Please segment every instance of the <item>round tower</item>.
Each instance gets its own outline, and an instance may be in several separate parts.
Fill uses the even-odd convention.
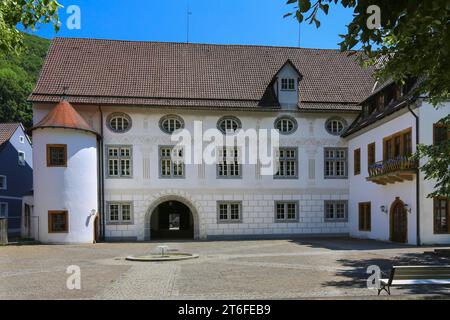
[[[39,241],[50,243],[94,243],[95,220],[98,216],[98,179],[97,140],[98,134],[68,102],[63,100],[38,123],[32,128],[33,146],[33,157],[34,211],[37,221]]]

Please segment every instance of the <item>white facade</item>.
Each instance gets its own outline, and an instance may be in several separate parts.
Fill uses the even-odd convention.
[[[289,235],[348,234],[347,222],[324,222],[324,201],[329,200],[348,200],[349,179],[324,179],[324,147],[346,147],[346,141],[335,135],[329,134],[325,128],[325,121],[332,117],[343,117],[348,124],[355,118],[354,113],[303,113],[290,111],[270,112],[247,112],[168,110],[151,108],[109,107],[104,106],[102,110],[103,116],[103,137],[105,146],[132,146],[132,178],[108,178],[105,171],[105,202],[131,202],[133,206],[132,224],[106,224],[105,237],[111,240],[130,239],[145,240],[149,238],[149,227],[150,215],[157,204],[167,200],[179,200],[191,208],[194,220],[194,237],[200,239],[213,238],[270,236]],[[176,145],[171,140],[170,135],[162,132],[158,125],[160,118],[168,114],[175,114],[183,118],[186,129],[192,132],[194,121],[202,121],[204,131],[210,128],[216,128],[217,122],[222,116],[233,115],[241,121],[243,129],[256,128],[273,129],[275,120],[281,115],[289,115],[297,120],[298,127],[295,133],[280,136],[280,146],[298,148],[298,179],[276,179],[272,176],[264,176],[258,174],[256,165],[243,165],[241,178],[217,178],[216,165],[186,165],[185,177],[181,179],[162,179],[159,175],[159,165],[158,150],[161,145]],[[242,205],[242,223],[217,223],[217,201],[239,201]],[[289,200],[298,201],[298,222],[281,223],[275,221],[275,203],[279,200]],[[133,119],[131,129],[124,133],[113,133],[106,124],[109,115],[119,111],[124,112]],[[99,132],[100,114],[96,106],[73,106]],[[35,123],[46,115],[53,105],[34,105]],[[45,192],[45,196],[38,193],[34,197],[50,197],[53,192],[41,189],[41,193]],[[69,131],[59,137],[65,141]],[[39,139],[40,144],[50,140]],[[48,176],[45,172],[41,172],[41,176]],[[92,195],[98,194],[92,190]]]
[[[71,129],[42,128],[33,131],[34,195],[34,207],[33,214],[38,217],[38,236],[36,240],[54,243],[94,243],[94,215],[98,211],[97,162],[97,140],[95,134]],[[52,144],[67,144],[67,167],[48,167],[46,146]],[[68,232],[60,233],[49,233],[48,211],[66,210],[68,214]]]
[[[386,241],[390,241],[390,209],[397,197],[407,205],[410,211],[407,215],[407,244],[417,245],[417,229],[416,176],[410,181],[397,182],[392,184],[381,185],[365,180],[369,176],[368,169],[368,155],[367,146],[372,143],[376,144],[375,161],[383,161],[383,138],[404,130],[410,128],[412,129],[412,151],[416,151],[416,120],[406,107],[391,115],[359,131],[348,138],[348,144],[350,157],[349,188],[349,200],[350,212],[349,221],[350,235],[359,238],[368,238]],[[420,244],[437,244],[450,242],[450,234],[442,235],[436,235],[433,231],[433,199],[427,198],[428,194],[433,191],[434,182],[424,180],[423,173],[420,173]],[[433,125],[449,113],[449,103],[437,110],[424,101],[419,107],[412,110],[419,116],[419,143],[428,145],[433,143]],[[371,202],[371,231],[359,231],[358,203]],[[355,177],[353,151],[360,148],[361,152],[361,173]],[[382,206],[386,207],[386,212],[381,211]]]

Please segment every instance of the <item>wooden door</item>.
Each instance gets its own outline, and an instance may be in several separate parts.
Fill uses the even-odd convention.
[[[405,206],[403,202],[397,198],[397,200],[392,204],[391,209],[391,241],[403,243],[407,243],[407,212]]]

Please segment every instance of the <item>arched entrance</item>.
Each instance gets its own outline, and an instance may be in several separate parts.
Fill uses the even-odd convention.
[[[395,201],[392,204],[390,210],[390,237],[391,241],[403,243],[407,243],[407,213],[404,202],[397,197]]]
[[[150,220],[150,240],[165,239],[194,239],[194,218],[191,209],[185,204],[179,201],[173,200],[169,200],[161,203],[155,207],[151,213]]]

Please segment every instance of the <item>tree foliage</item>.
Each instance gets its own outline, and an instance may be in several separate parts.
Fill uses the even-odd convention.
[[[26,101],[31,92],[36,82],[46,54],[49,46],[49,40],[29,35],[22,35],[23,46],[20,53],[12,52],[0,56],[0,122],[22,122],[25,127],[30,127],[32,123],[32,110],[31,103]]]
[[[0,54],[2,53],[20,50],[23,46],[23,33],[19,31],[18,26],[23,28],[24,31],[28,30],[35,31],[37,24],[43,24],[52,23],[56,31],[59,31],[58,9],[62,6],[55,0],[0,0]]]
[[[324,0],[287,0],[288,4],[295,5],[294,12],[289,12],[286,16],[294,14],[298,21],[313,23],[318,27],[320,26],[320,14],[329,14],[331,5],[340,5],[353,10],[353,20],[347,25],[347,34],[340,36],[344,39],[339,44],[342,51],[352,51],[358,44],[365,54],[357,56],[367,65],[379,65],[380,58],[390,57],[385,59],[381,68],[377,68],[376,74],[380,79],[392,78],[400,83],[411,77],[424,79],[419,88],[419,93],[427,93],[434,106],[450,98],[450,30],[449,26],[450,8],[450,1],[445,0],[424,1],[420,0]],[[367,9],[375,4],[380,10],[380,26],[376,28],[367,25],[374,13]]]
[[[353,20],[347,25],[347,34],[339,35],[344,39],[339,43],[341,51],[346,51],[352,54],[356,46],[360,46],[364,54],[357,56],[362,64],[375,67],[375,76],[382,81],[391,78],[398,83],[403,83],[409,78],[420,79],[416,95],[423,94],[436,108],[450,99],[450,0],[436,0],[430,1],[414,0],[315,0],[288,0],[286,4],[295,6],[293,11],[284,16],[294,16],[300,23],[304,22],[315,23],[316,27],[320,27],[319,14],[329,14],[330,5],[340,5],[353,10]],[[450,196],[450,151],[448,141],[435,146],[417,145],[416,159],[423,159],[426,163],[421,167],[426,179],[432,179],[436,180],[435,191],[428,196]],[[379,24],[375,27],[368,22],[373,21],[374,7],[379,10]],[[440,122],[450,127],[449,115]]]

